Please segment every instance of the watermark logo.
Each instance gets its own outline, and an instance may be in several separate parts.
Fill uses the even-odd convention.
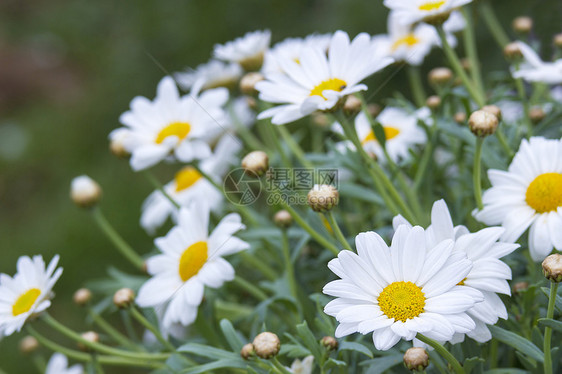
[[[235,205],[252,205],[259,197],[262,190],[262,184],[258,175],[250,171],[246,171],[242,168],[238,168],[229,172],[226,176],[223,182],[223,189],[225,192],[226,198]]]

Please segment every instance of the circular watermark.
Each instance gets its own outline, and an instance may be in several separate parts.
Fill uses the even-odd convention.
[[[229,172],[225,177],[223,181],[223,188],[225,192],[225,195],[230,202],[236,205],[249,205],[255,202],[260,196],[262,188],[262,184],[257,174],[242,168],[238,168]]]

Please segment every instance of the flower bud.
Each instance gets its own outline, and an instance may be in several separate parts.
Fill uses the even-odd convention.
[[[428,97],[426,101],[426,106],[430,108],[430,109],[434,111],[437,109],[438,109],[441,104],[441,99],[439,96],[433,95],[429,97]]]
[[[285,210],[279,210],[274,216],[274,222],[278,227],[282,228],[286,228],[292,225],[293,219],[289,212]]]
[[[307,196],[308,205],[316,212],[325,212],[330,210],[339,203],[339,195],[338,191],[335,187],[331,185],[324,185],[315,185],[309,192]]]
[[[248,360],[251,356],[255,355],[253,344],[249,343],[243,346],[240,352],[241,357],[246,360]]]
[[[325,336],[321,339],[321,343],[328,351],[332,351],[337,349],[338,347],[338,342],[334,337],[330,336]]]
[[[91,299],[92,298],[92,294],[90,290],[85,288],[80,288],[74,293],[73,298],[74,303],[80,306],[83,306],[87,304]]]
[[[403,358],[404,363],[407,368],[412,371],[422,371],[429,366],[429,357],[425,349],[418,347],[412,347],[407,350],[404,355]]]
[[[27,354],[34,352],[39,346],[39,343],[35,337],[31,336],[26,336],[20,341],[19,346],[19,348],[22,353]]]
[[[460,60],[462,68],[466,71],[470,71],[470,70],[472,67],[471,61],[467,58],[463,58]]]
[[[481,110],[483,110],[492,114],[496,116],[499,121],[501,121],[502,117],[501,109],[498,106],[494,105],[486,105],[481,108]]]
[[[551,281],[558,283],[562,281],[562,255],[557,253],[548,256],[542,263],[543,273],[546,278]]]
[[[89,331],[81,334],[80,336],[85,340],[92,343],[98,343],[99,341],[99,334],[93,331]],[[85,351],[89,351],[89,349],[86,345],[82,343],[78,343],[78,346],[80,350]]]
[[[515,18],[512,23],[512,27],[515,32],[526,34],[530,32],[533,26],[533,20],[529,17],[525,16],[521,16]]]
[[[243,94],[251,95],[255,95],[257,92],[254,86],[259,82],[264,80],[264,76],[258,72],[250,72],[244,75],[240,81],[240,89]]]
[[[239,63],[245,71],[258,71],[261,67],[263,63],[264,58],[264,54],[262,51],[261,53],[248,57],[243,60],[239,61]]]
[[[80,207],[85,208],[89,208],[95,206],[99,201],[101,197],[102,192],[101,188],[99,184],[86,175],[82,175],[73,179],[71,183],[70,197],[75,204]]]
[[[522,281],[524,282],[518,282],[514,284],[513,289],[513,293],[515,294],[519,294],[524,291],[528,289],[530,283]]]
[[[469,127],[472,133],[480,137],[484,137],[493,134],[496,130],[498,126],[498,118],[493,114],[489,112],[482,110],[477,110],[470,115],[469,120]]]
[[[521,50],[516,42],[513,42],[506,45],[503,50],[504,55],[507,60],[512,61],[516,61],[521,60],[523,56]]]
[[[558,48],[562,48],[562,33],[560,33],[555,35],[554,34],[553,41],[554,45]]]
[[[257,356],[264,359],[268,359],[273,357],[277,355],[280,349],[280,341],[277,335],[273,333],[269,332],[263,332],[256,336],[252,344],[255,352]]]
[[[112,154],[119,158],[128,158],[131,154],[125,149],[124,142],[125,138],[129,135],[128,131],[118,131],[122,129],[114,130],[110,135],[110,142],[109,149]]]
[[[114,296],[113,297],[113,302],[118,308],[123,309],[127,308],[133,304],[135,298],[135,294],[133,290],[129,288],[122,288],[115,292]]]
[[[380,113],[382,111],[382,107],[378,104],[374,103],[371,103],[367,105],[367,110],[371,116],[373,118],[377,117]]]
[[[361,110],[362,103],[360,99],[353,95],[348,95],[345,100],[343,108],[344,112],[348,115],[353,115],[357,113]]]
[[[245,99],[248,105],[248,107],[254,110],[257,110],[258,108],[257,102],[256,98],[255,98],[251,96],[246,96]]]
[[[440,13],[429,16],[426,16],[422,21],[429,24],[434,26],[438,26],[442,25],[445,21],[447,21],[450,15],[450,12],[446,12],[444,13]]]
[[[438,67],[431,70],[428,75],[428,80],[431,85],[438,87],[442,87],[448,85],[451,81],[453,75],[452,71],[448,68],[444,67]]]
[[[329,126],[331,124],[329,116],[323,113],[319,112],[315,112],[311,114],[311,116],[313,124],[321,128],[325,128]]]
[[[541,107],[535,106],[536,107],[532,107],[529,111],[529,117],[533,124],[536,124],[540,122],[546,117],[546,113],[544,111]]]
[[[466,118],[466,113],[462,112],[458,112],[454,114],[454,118],[453,116],[455,122],[462,125],[463,124],[466,122],[467,116]]]
[[[248,154],[243,158],[241,163],[242,167],[248,175],[253,176],[262,176],[266,172],[269,167],[269,162],[268,157],[266,153],[262,151],[253,151]]]

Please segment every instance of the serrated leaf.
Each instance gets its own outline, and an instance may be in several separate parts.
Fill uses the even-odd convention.
[[[393,354],[365,361],[360,364],[362,366],[368,366],[364,374],[375,374],[382,373],[387,370],[398,364],[403,362],[403,354]]]
[[[544,362],[544,356],[542,351],[538,347],[528,340],[514,333],[501,328],[497,326],[489,326],[493,336],[498,340],[514,348],[518,351],[540,362]]]
[[[234,352],[239,352],[242,348],[244,344],[230,321],[226,319],[222,319],[220,322],[220,326],[223,333],[229,345]]]
[[[373,358],[373,355],[371,351],[364,345],[360,343],[354,342],[349,342],[345,341],[340,344],[339,351],[349,350],[350,351],[355,351],[363,354],[369,357],[369,358]]]

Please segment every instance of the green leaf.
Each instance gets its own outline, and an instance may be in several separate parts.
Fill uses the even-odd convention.
[[[369,357],[369,358],[373,358],[373,354],[372,353],[365,345],[355,342],[347,342],[345,341],[340,344],[339,351],[349,350],[351,351],[355,351],[363,354]]]
[[[169,372],[176,372],[184,369],[192,365],[191,364],[183,355],[177,353],[173,353],[166,361],[166,364],[169,370],[170,369],[172,370]]]
[[[192,374],[207,373],[211,371],[216,369],[227,368],[235,368],[244,369],[247,367],[247,363],[240,358],[236,359],[238,360],[223,359],[213,362],[192,367],[186,369],[180,372],[183,374]]]
[[[373,359],[374,360],[366,360],[359,365],[364,366],[368,366],[367,371],[366,369],[365,374],[375,374],[382,373],[396,365],[403,362],[403,354],[393,354],[389,355]]]
[[[522,365],[527,369],[534,372],[537,367],[537,362],[534,360],[526,356],[518,351],[515,351],[515,353]]]
[[[494,369],[486,371],[482,374],[527,374],[530,372],[525,370],[513,368],[503,368],[499,369]]]
[[[489,326],[493,336],[500,341],[514,348],[518,351],[540,362],[544,362],[544,356],[542,351],[535,345],[526,339],[514,333],[501,328],[497,326]]]
[[[485,362],[485,360],[479,357],[470,357],[472,358],[467,358],[463,363],[463,367],[465,371],[466,374],[470,374],[475,367],[479,364]]]
[[[383,127],[379,122],[376,122],[372,125],[372,129],[377,141],[381,146],[381,147],[385,148],[386,140],[386,135]]]
[[[214,359],[226,359],[232,360],[241,359],[239,355],[235,353],[205,345],[196,343],[188,343],[181,346],[176,350],[179,352],[191,353],[199,356]]]
[[[318,341],[312,332],[309,328],[306,322],[304,322],[296,326],[297,331],[298,335],[304,343],[305,347],[309,349],[317,361],[318,362],[322,362],[322,350],[320,349],[320,345]]]
[[[559,296],[561,295],[556,295],[555,303],[555,307],[560,311],[558,312],[562,312],[562,297]],[[547,298],[549,298],[550,290],[549,288],[545,287],[541,287],[541,291],[544,293]]]
[[[329,358],[325,363],[323,367],[324,369],[325,370],[337,367],[341,367],[343,368],[347,367],[347,363],[343,361],[339,360],[336,360],[332,358]]]
[[[285,355],[292,358],[297,358],[306,356],[311,355],[311,352],[300,344],[290,344],[285,343],[287,344],[282,344],[279,355]]]
[[[382,204],[384,203],[381,197],[371,189],[356,184],[350,183],[341,183],[340,187],[338,191],[342,197],[346,197],[377,204]]]
[[[234,352],[239,352],[242,348],[244,344],[235,330],[231,322],[225,318],[220,321],[220,326],[223,333],[229,345]]]

